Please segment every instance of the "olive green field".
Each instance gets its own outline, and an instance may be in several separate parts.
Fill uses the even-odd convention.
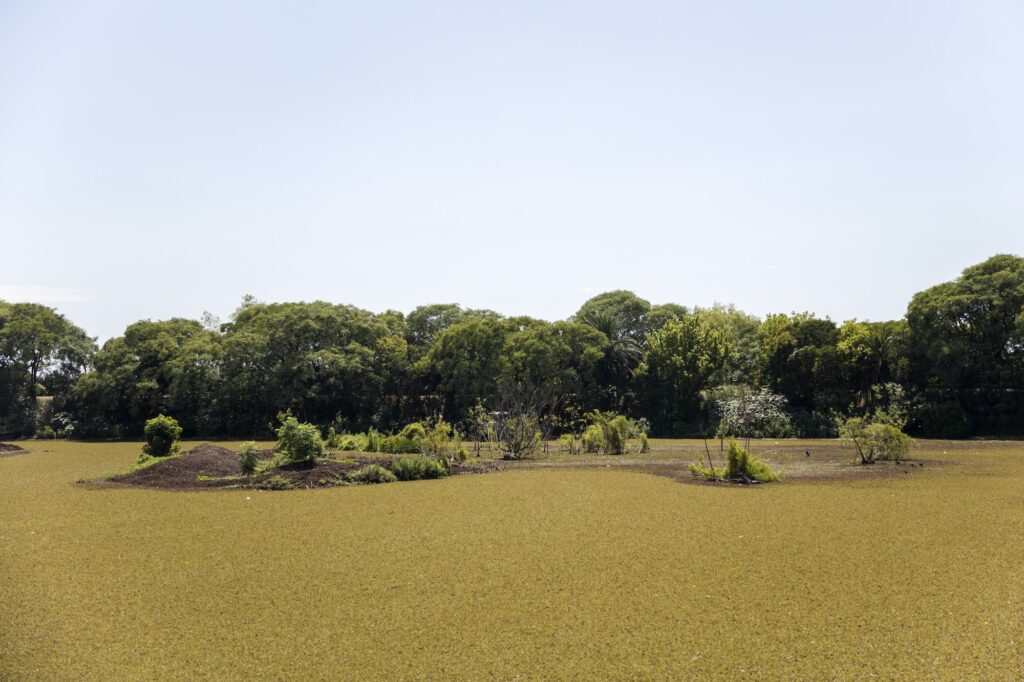
[[[285,491],[223,490],[186,492],[82,485],[133,466],[142,443],[20,442],[29,453],[0,457],[0,680],[304,679],[591,679],[1024,680],[1024,442],[920,441],[908,464],[855,467],[836,441],[754,441],[751,449],[787,471],[781,482],[752,486],[703,483],[645,470],[644,461],[689,463],[705,452],[702,441],[653,441],[653,452],[594,460],[581,467],[564,453],[499,471],[428,481]]]

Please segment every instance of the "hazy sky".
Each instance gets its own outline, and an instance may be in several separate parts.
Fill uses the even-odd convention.
[[[267,301],[324,299],[381,311],[443,301],[559,320],[591,295],[611,288],[629,288],[652,301],[691,305],[730,301],[755,314],[807,309],[837,320],[900,318],[912,294],[998,252],[1024,254],[1024,5],[1019,2],[529,2],[90,2],[0,1],[0,298],[48,303],[103,340],[139,318],[197,317],[206,309],[226,318],[247,292]]]

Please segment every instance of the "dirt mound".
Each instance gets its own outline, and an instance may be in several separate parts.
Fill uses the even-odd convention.
[[[352,474],[370,464],[377,464],[387,469],[392,467],[393,459],[385,457],[369,457],[361,454],[341,460],[324,459],[311,463],[302,462],[278,466],[253,476],[242,476],[238,454],[226,448],[209,444],[196,447],[178,456],[165,459],[133,472],[114,476],[100,482],[85,482],[94,487],[123,486],[155,488],[171,490],[220,489],[233,487],[276,489],[328,487],[347,484]],[[452,475],[480,472],[486,468],[455,464],[452,468]],[[266,460],[277,454],[272,451],[261,451],[260,458]]]
[[[234,482],[228,477],[236,477],[241,475],[239,459],[236,453],[226,448],[212,445],[202,445],[188,451],[177,457],[171,457],[134,472],[111,477],[110,482],[126,485],[170,489],[222,487]]]
[[[11,455],[27,453],[28,451],[16,445],[8,443],[0,443],[0,457]]]

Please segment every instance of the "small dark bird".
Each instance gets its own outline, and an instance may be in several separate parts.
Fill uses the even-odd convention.
[[[809,457],[811,454],[810,450],[805,450],[805,456]]]

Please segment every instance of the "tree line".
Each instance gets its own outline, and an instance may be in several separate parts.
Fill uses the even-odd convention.
[[[228,321],[179,319],[136,322],[100,348],[84,331],[48,306],[0,302],[0,433],[91,438],[139,436],[147,419],[159,414],[174,415],[188,436],[261,436],[270,434],[282,412],[335,431],[394,430],[412,421],[433,418],[464,425],[482,410],[497,412],[528,401],[540,411],[552,435],[572,429],[594,410],[647,419],[653,436],[713,434],[726,402],[738,395],[770,396],[786,409],[793,435],[835,436],[837,418],[899,408],[906,416],[909,431],[929,437],[1024,434],[1024,258],[1000,254],[965,270],[960,277],[914,295],[903,319],[883,322],[846,321],[841,324],[808,313],[774,314],[762,319],[726,305],[690,309],[676,304],[654,305],[628,291],[611,291],[591,298],[568,320],[552,322],[445,304],[420,306],[408,314],[392,311],[377,314],[348,305],[324,303],[264,303],[247,296]]]

